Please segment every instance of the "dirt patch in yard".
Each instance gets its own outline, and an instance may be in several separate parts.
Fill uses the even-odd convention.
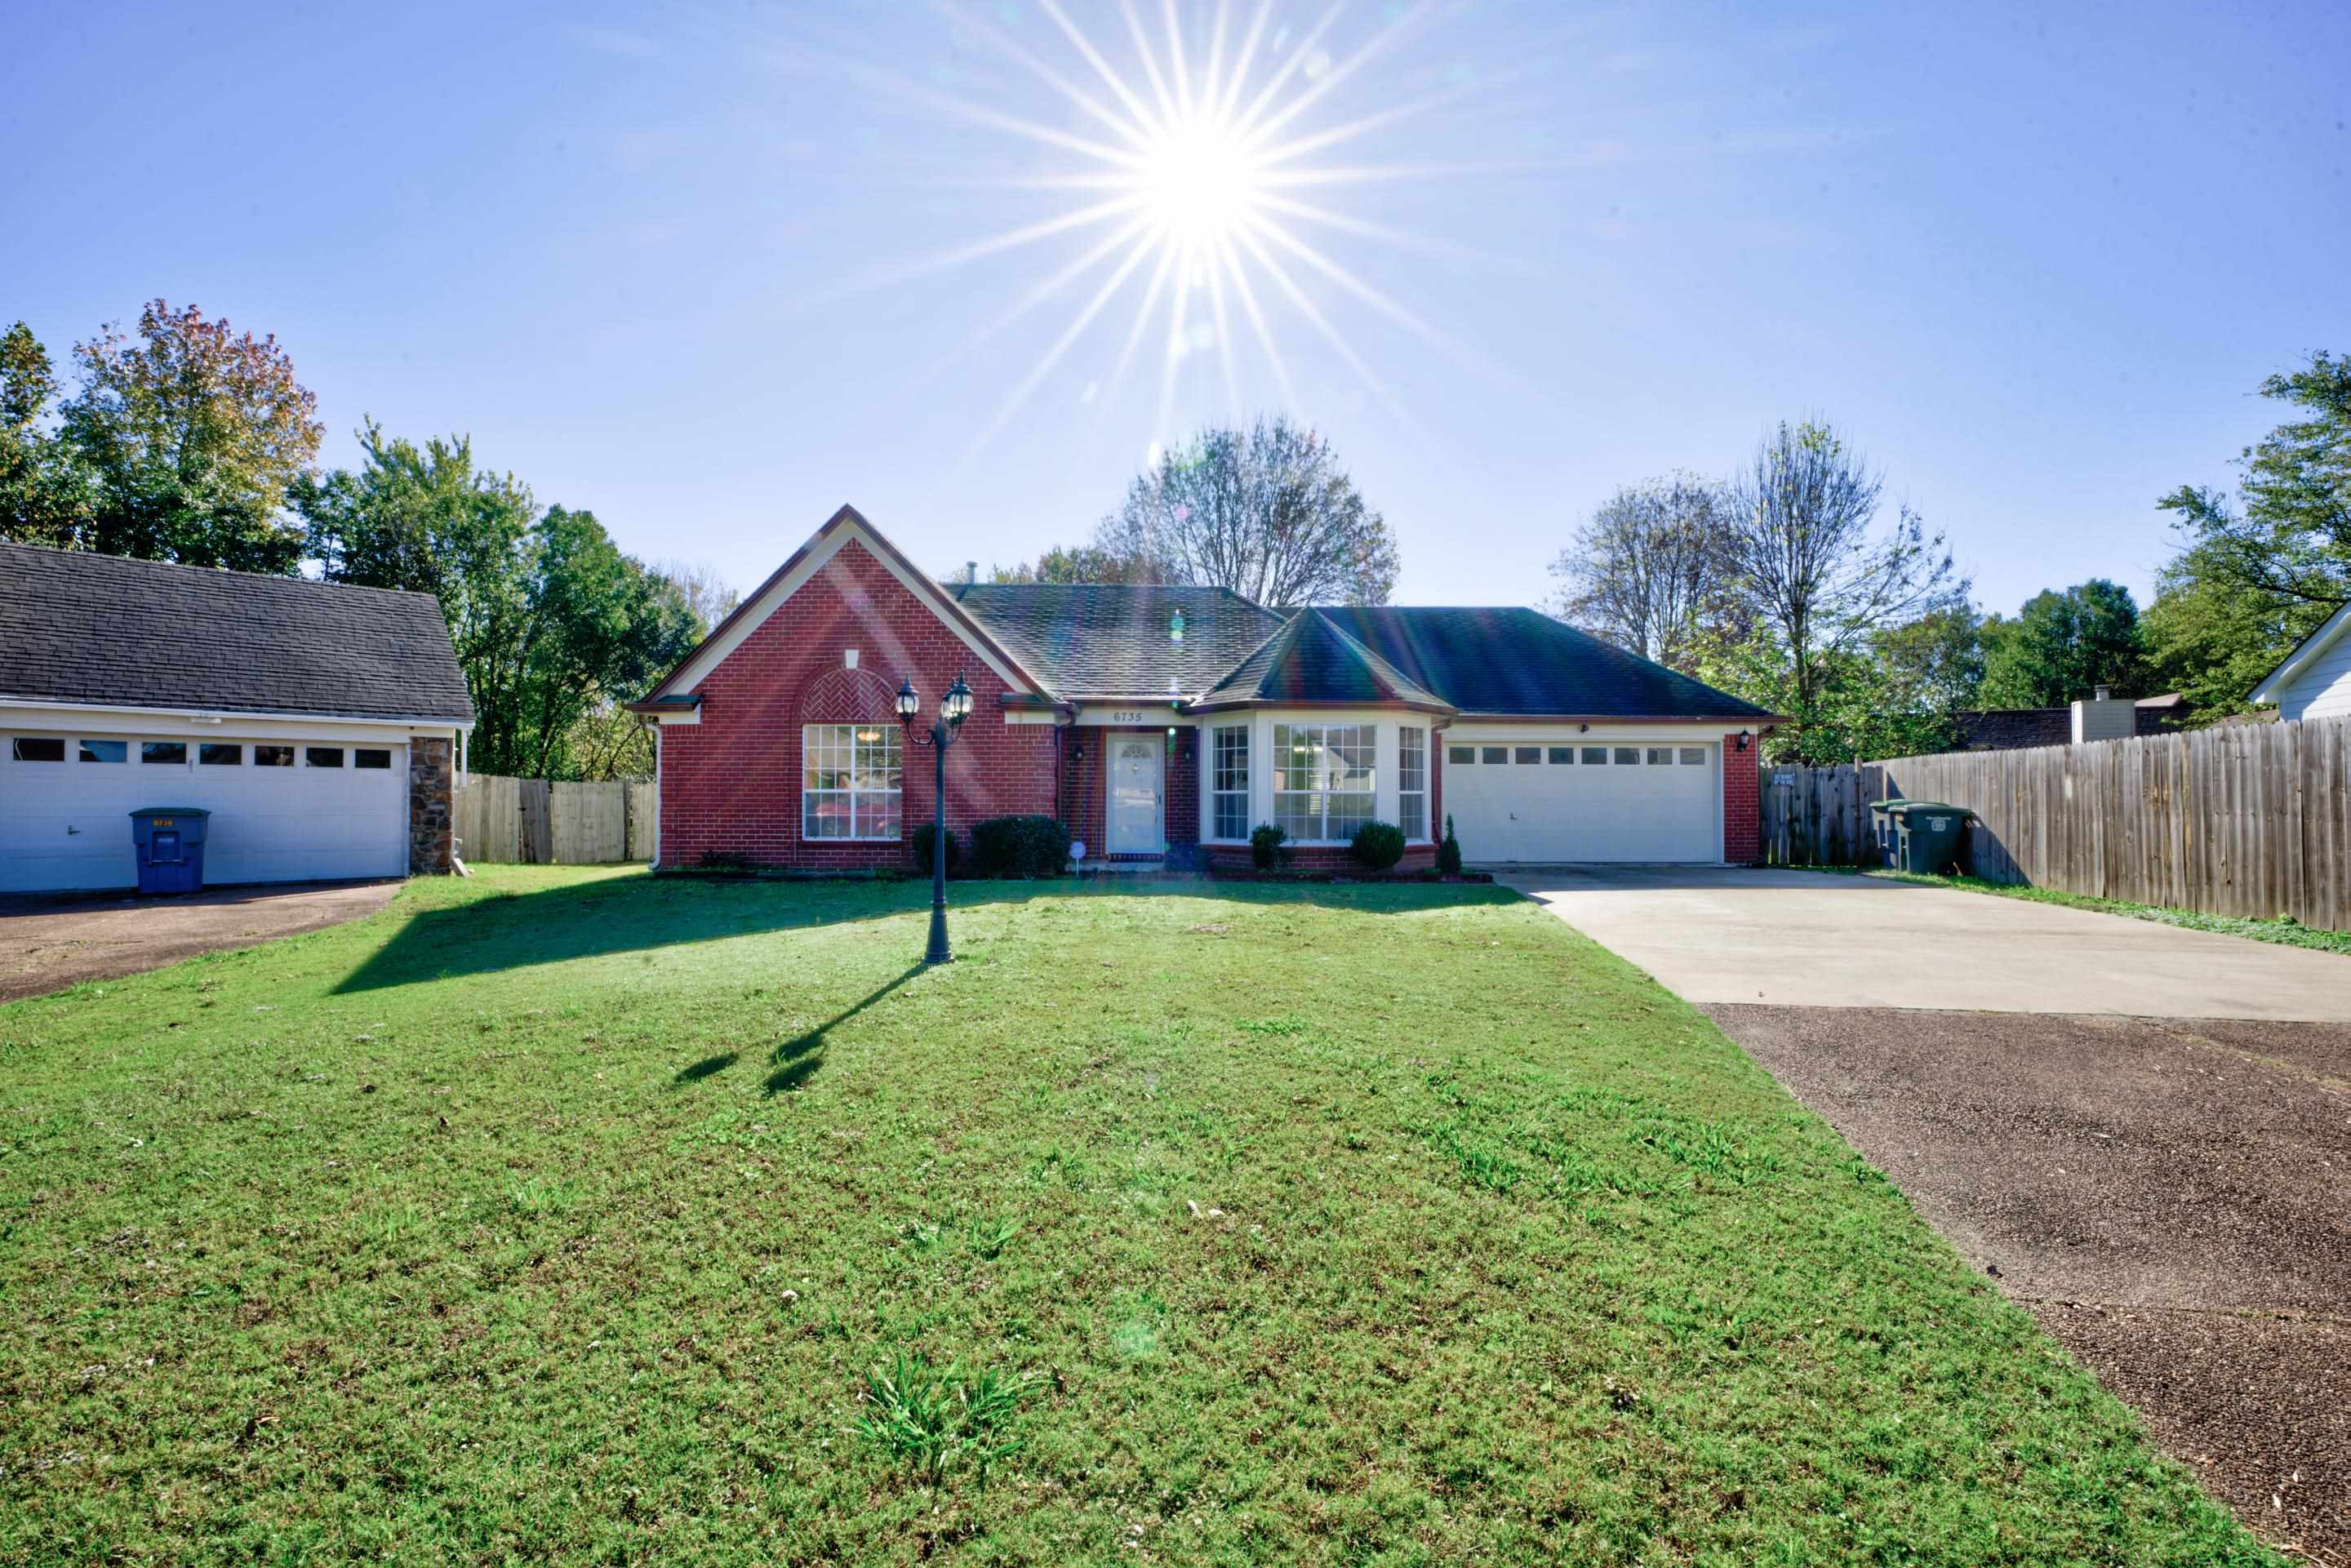
[[[214,890],[187,897],[143,899],[119,895],[103,899],[0,896],[0,1002],[53,992],[78,983],[144,971],[205,952],[243,946],[354,920],[384,906],[403,886],[398,880]]]
[[[1731,1005],[1707,1009],[1757,1060],[1886,1171],[1938,1228],[2147,1419],[2158,1439],[2258,1531],[2330,1563],[2351,1564],[2351,1025]]]

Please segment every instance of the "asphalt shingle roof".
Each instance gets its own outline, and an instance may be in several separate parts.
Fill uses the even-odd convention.
[[[1410,679],[1382,656],[1335,626],[1324,612],[1309,609],[1296,612],[1283,628],[1200,700],[1204,703],[1405,703],[1440,708],[1450,705]]]
[[[1187,699],[1210,687],[1283,626],[1283,618],[1223,589],[1159,585],[947,584],[945,591],[1062,699],[1112,696],[1167,696],[1171,688]],[[1185,621],[1185,641],[1176,644],[1170,636],[1172,619],[1180,610]]]
[[[0,543],[0,698],[187,709],[470,722],[475,715],[440,607],[428,594],[346,586]]]
[[[1530,609],[1348,606],[1327,608],[1320,612],[1416,683],[1466,714],[1770,719],[1770,711],[1707,685]]]

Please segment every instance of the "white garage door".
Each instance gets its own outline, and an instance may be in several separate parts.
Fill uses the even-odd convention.
[[[137,883],[128,812],[154,805],[209,809],[205,879],[211,884],[399,876],[405,873],[407,763],[405,745],[331,744],[232,735],[170,738],[43,732],[0,735],[0,892],[130,887]]]
[[[1708,862],[1720,861],[1719,747],[1712,744],[1486,741],[1448,737],[1442,779],[1444,809],[1454,817],[1466,862],[1538,863],[1604,862]]]

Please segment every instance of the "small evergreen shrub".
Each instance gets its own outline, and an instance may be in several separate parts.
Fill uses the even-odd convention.
[[[1351,852],[1357,862],[1372,872],[1387,871],[1402,859],[1405,846],[1405,839],[1401,828],[1389,823],[1374,821],[1366,822],[1356,831],[1351,841]]]
[[[1069,862],[1071,840],[1066,827],[1055,818],[1042,814],[994,818],[976,823],[971,831],[968,861],[971,874],[982,877],[1034,877],[1061,875]]]
[[[1289,852],[1285,846],[1289,836],[1284,829],[1275,824],[1259,824],[1251,832],[1249,841],[1253,866],[1259,871],[1273,871],[1288,862]]]
[[[908,831],[906,839],[916,870],[925,876],[932,875],[935,824],[921,824]],[[951,877],[960,874],[965,857],[963,844],[956,833],[949,830],[946,838],[946,873]]]
[[[753,863],[747,854],[737,852],[705,850],[698,859],[697,869],[707,871],[747,873],[753,870]]]
[[[1462,869],[1462,853],[1455,831],[1453,816],[1448,812],[1446,817],[1445,834],[1439,845],[1437,859],[1437,869],[1441,875],[1458,876]]]

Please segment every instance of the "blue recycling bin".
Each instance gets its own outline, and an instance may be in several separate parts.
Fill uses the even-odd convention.
[[[138,889],[142,895],[197,893],[203,888],[204,847],[210,811],[202,808],[162,807],[136,810],[131,812],[138,872]]]

